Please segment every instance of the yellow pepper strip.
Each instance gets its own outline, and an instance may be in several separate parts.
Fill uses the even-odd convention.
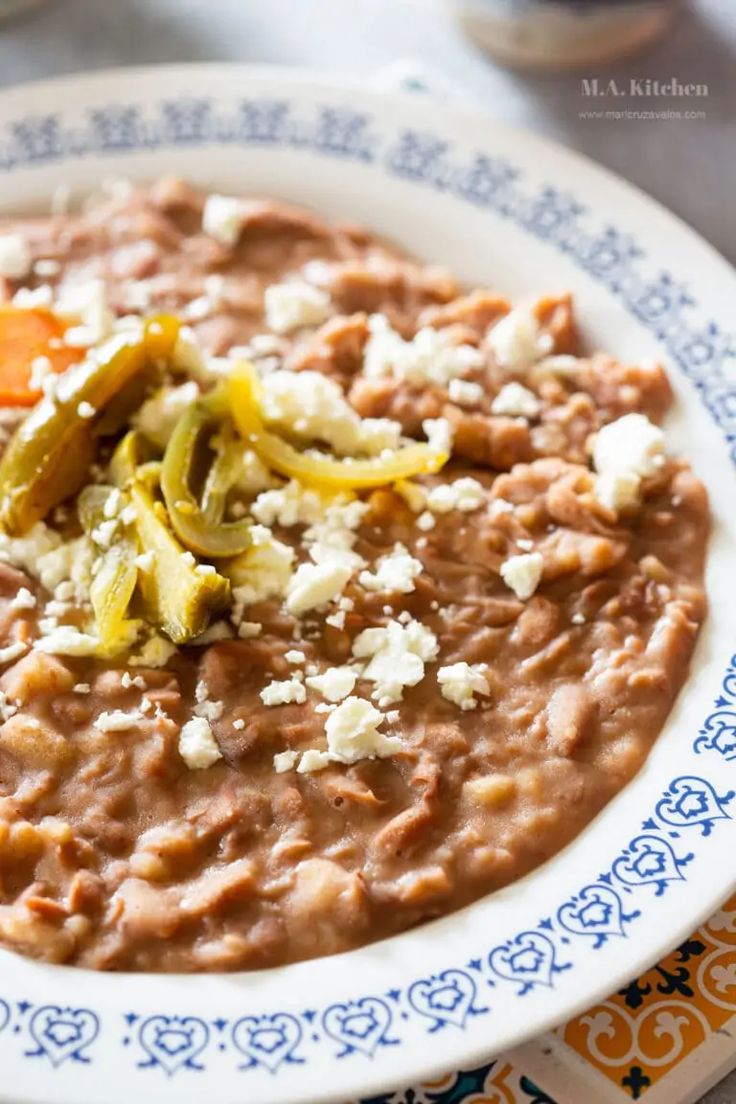
[[[90,598],[94,613],[97,633],[100,643],[100,655],[110,657],[127,649],[140,627],[140,621],[128,618],[128,610],[136,586],[138,571],[136,564],[137,546],[127,533],[122,532],[102,555],[90,587]],[[97,526],[105,521],[104,506],[113,490],[111,486],[91,485],[82,490],[78,502],[79,516],[86,533],[91,537]]]
[[[139,465],[139,436],[131,431],[118,445],[109,468],[117,485],[127,491],[136,514],[134,526],[142,553],[152,552],[149,565],[138,567],[138,581],[148,619],[155,624],[176,644],[184,644],[205,630],[212,615],[227,607],[230,600],[230,582],[217,572],[201,573],[191,552],[186,552],[169,527],[163,504],[156,500],[148,480],[138,477],[149,465]]]
[[[189,557],[155,510],[152,492],[141,483],[133,482],[130,492],[132,503],[137,511],[136,528],[142,548],[153,552],[151,567],[140,570],[140,582],[143,599],[151,618],[175,644],[182,644],[202,633],[206,629],[213,614],[227,608],[230,600],[230,583],[218,573],[200,574],[193,556],[189,552]]]
[[[284,476],[331,490],[345,490],[377,487],[419,474],[437,472],[448,460],[448,454],[439,452],[422,443],[417,443],[399,448],[390,457],[365,460],[340,460],[332,458],[311,456],[300,451],[266,428],[260,411],[261,385],[254,367],[247,362],[239,362],[232,371],[227,386],[233,419],[244,440],[270,468]]]
[[[168,321],[154,320],[146,325],[143,336],[123,334],[112,338],[80,363],[67,371],[55,394],[44,397],[16,431],[0,461],[0,525],[11,535],[21,534],[46,515],[55,505],[76,493],[85,482],[95,451],[96,438],[107,429],[101,426],[106,408],[147,365],[153,357],[163,356],[172,343],[172,328]]]
[[[190,488],[204,436],[213,425],[213,417],[202,403],[195,403],[180,418],[171,436],[163,458],[161,473],[161,488],[172,527],[184,545],[199,555],[210,558],[232,557],[244,551],[250,544],[250,521],[222,522],[227,492],[230,485],[227,481],[227,473],[221,467],[210,480],[207,492],[207,513],[200,504]]]

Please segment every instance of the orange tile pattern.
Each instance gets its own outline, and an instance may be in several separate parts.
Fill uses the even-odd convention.
[[[635,1100],[644,1097],[646,1091],[736,1015],[736,894],[700,930],[656,966],[605,1001],[572,1020],[557,1031],[568,1045]]]

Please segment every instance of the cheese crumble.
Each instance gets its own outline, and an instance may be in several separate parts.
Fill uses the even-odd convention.
[[[30,250],[24,238],[17,234],[1,234],[0,239],[0,276],[12,280],[20,280],[29,275],[32,265],[32,259]]]
[[[477,706],[475,695],[488,696],[490,692],[488,681],[486,676],[487,668],[485,664],[470,665],[466,662],[459,662],[451,665],[440,667],[437,673],[437,681],[440,686],[442,695],[448,700],[459,706],[462,711],[474,710]]]
[[[204,207],[202,221],[203,231],[211,237],[222,244],[231,247],[237,244],[241,233],[246,211],[244,202],[236,198],[217,194],[212,194],[207,197]]]
[[[374,571],[362,571],[358,578],[359,583],[368,591],[383,591],[409,593],[416,589],[415,580],[423,570],[422,562],[412,556],[403,544],[398,541],[391,552],[379,558]]]
[[[324,674],[308,676],[306,680],[306,686],[317,691],[329,702],[335,703],[342,700],[352,693],[357,679],[357,674],[353,669],[347,666],[329,668]]]
[[[193,717],[182,726],[179,737],[178,749],[182,759],[190,770],[206,769],[222,758],[222,754],[218,746],[208,720],[202,717]]]
[[[383,706],[402,700],[404,688],[414,686],[424,678],[425,663],[436,659],[439,650],[436,636],[422,623],[411,619],[405,624],[393,619],[384,627],[369,628],[362,631],[353,642],[352,653],[355,658],[369,660],[360,677],[374,683],[375,688],[372,696]]]
[[[501,564],[500,571],[502,577],[507,586],[512,590],[520,600],[525,601],[533,595],[541,581],[543,570],[543,558],[541,553],[532,552],[512,556]]]
[[[640,489],[642,480],[655,474],[665,463],[664,449],[665,441],[663,431],[641,413],[630,413],[604,426],[596,436],[593,448],[593,463],[598,474],[595,482],[594,493],[600,502],[615,513],[636,508],[640,501]]]
[[[295,280],[268,286],[264,294],[264,305],[266,321],[269,328],[279,334],[288,333],[299,328],[319,325],[328,318],[330,311],[330,297],[323,291],[306,282]]]
[[[328,444],[335,453],[345,456],[364,454],[378,456],[386,449],[397,449],[402,431],[399,423],[385,418],[361,418],[345,398],[338,383],[321,373],[307,370],[300,372],[276,370],[263,377],[263,413],[268,423],[309,440],[318,440]]]
[[[324,769],[330,762],[351,764],[367,758],[385,758],[400,750],[402,743],[398,737],[387,736],[377,730],[385,721],[384,715],[366,700],[351,695],[329,714],[325,723],[325,732],[327,740],[327,751],[311,749],[303,753],[297,769],[298,774]]]
[[[518,382],[513,381],[504,385],[492,402],[491,408],[492,414],[524,417],[530,419],[537,417],[541,410],[541,403],[533,392]]]
[[[461,477],[453,482],[440,484],[432,488],[427,496],[427,505],[432,512],[443,514],[455,510],[463,512],[471,512],[481,507],[486,501],[486,492],[482,484],[477,480],[471,477]]]
[[[306,699],[306,690],[301,680],[294,677],[283,681],[271,681],[260,693],[260,698],[265,706],[275,706],[293,703],[302,704]]]
[[[475,347],[467,344],[455,344],[446,332],[429,327],[420,329],[410,341],[405,341],[391,326],[387,318],[381,314],[373,314],[369,319],[369,339],[365,346],[363,374],[368,380],[389,376],[417,385],[436,384],[446,386],[452,380],[484,365],[484,355]]]
[[[554,341],[550,335],[540,332],[539,322],[530,311],[520,308],[511,311],[492,326],[487,335],[487,343],[500,367],[508,370],[517,371],[527,368],[552,351]]]

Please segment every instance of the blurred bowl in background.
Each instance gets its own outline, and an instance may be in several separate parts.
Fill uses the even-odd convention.
[[[466,32],[485,50],[503,63],[514,66],[542,69],[565,69],[612,62],[643,49],[667,32],[681,0],[449,0],[450,5]]]

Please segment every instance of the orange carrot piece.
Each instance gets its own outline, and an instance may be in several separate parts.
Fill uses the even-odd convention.
[[[49,357],[53,372],[61,373],[81,359],[84,351],[64,346],[61,340],[67,327],[65,323],[49,311],[41,308],[25,309],[3,304],[0,308],[0,405],[32,406],[40,399],[41,392],[30,389],[31,366],[34,359],[41,356]]]

